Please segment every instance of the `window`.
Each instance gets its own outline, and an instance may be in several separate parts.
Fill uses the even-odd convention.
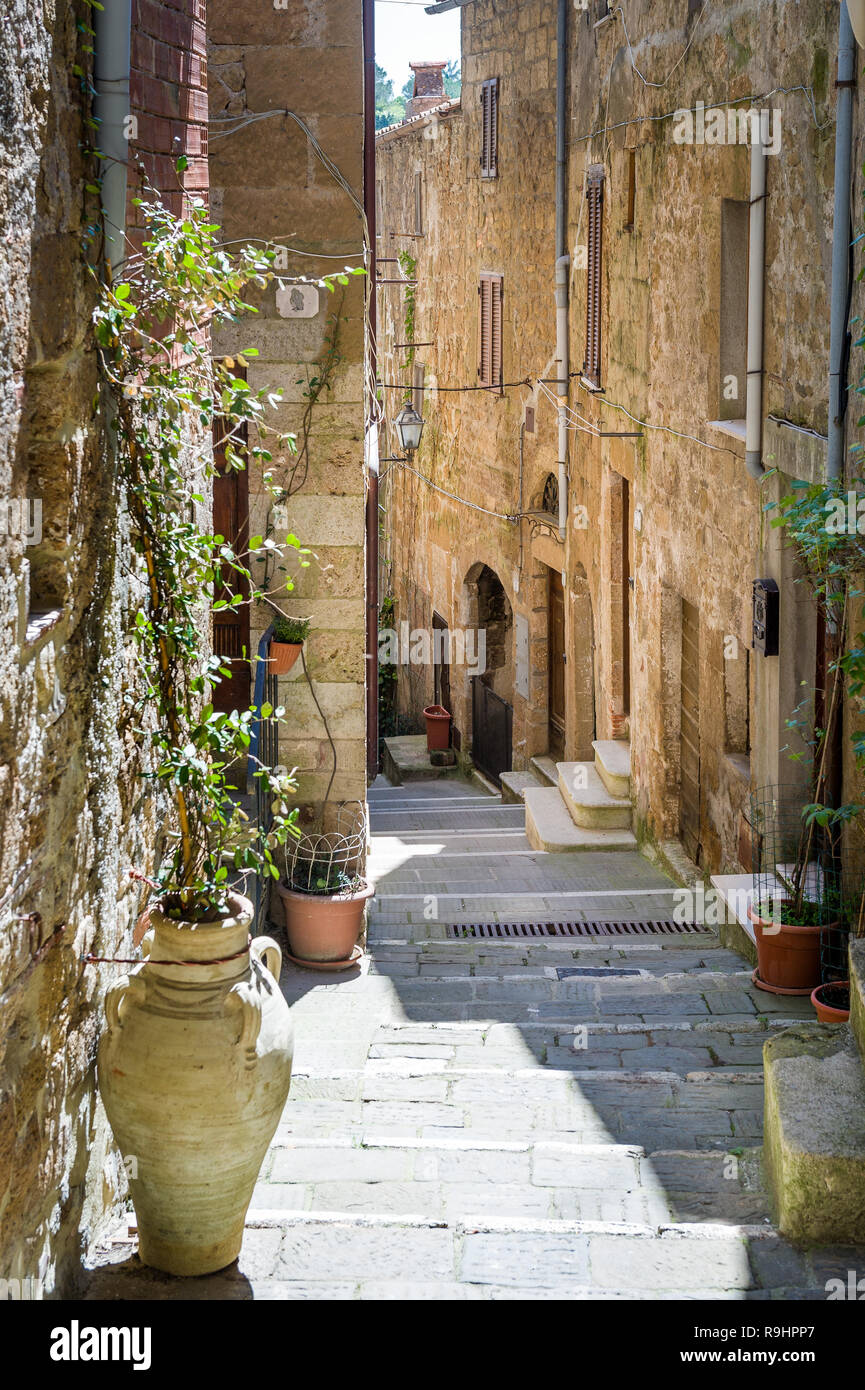
[[[413,365],[412,404],[413,408],[419,415],[423,415],[425,372],[425,367],[423,363],[415,361]]]
[[[587,276],[586,345],[583,374],[588,384],[596,388],[600,388],[601,364],[602,261],[603,196],[604,178],[604,166],[593,166],[588,170],[586,187],[587,215]]]
[[[721,205],[720,333],[719,352],[719,420],[743,420],[746,413],[747,378],[747,335],[749,203],[725,198]]]
[[[479,285],[479,352],[478,377],[480,386],[502,391],[502,319],[503,277],[499,274],[483,273]]]
[[[634,224],[636,181],[636,167],[635,150],[631,149],[626,154],[627,191],[626,196],[624,230],[633,232]]]
[[[414,218],[415,224],[414,229],[416,236],[422,236],[424,232],[424,219],[423,176],[422,172],[417,171],[414,176]]]
[[[482,109],[482,144],[480,160],[482,178],[497,178],[497,135],[498,113],[498,77],[482,82],[480,97]]]

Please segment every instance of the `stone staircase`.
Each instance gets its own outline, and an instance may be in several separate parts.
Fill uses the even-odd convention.
[[[627,850],[636,848],[636,839],[631,829],[630,768],[630,745],[625,741],[593,741],[594,762],[563,762],[551,765],[549,759],[533,760],[533,773],[507,774],[509,794],[520,797],[525,803],[526,836],[536,850],[557,853],[584,850]],[[550,765],[555,769],[555,784],[551,780]]]
[[[811,1013],[808,1001],[761,995],[751,985],[749,967],[708,928],[666,934],[507,935],[512,923],[612,923],[669,917],[671,882],[637,853],[541,855],[530,846],[519,825],[520,808],[461,783],[432,782],[425,786],[378,788],[370,796],[376,891],[363,966],[342,976],[317,976],[287,965],[280,983],[293,1008],[297,1043],[290,1097],[254,1195],[239,1263],[220,1274],[180,1282],[142,1268],[129,1241],[103,1257],[84,1295],[93,1299],[185,1298],[526,1300],[826,1298],[826,1279],[847,1276],[851,1251],[797,1251],[773,1229],[759,1162],[763,1110],[762,1043]]]

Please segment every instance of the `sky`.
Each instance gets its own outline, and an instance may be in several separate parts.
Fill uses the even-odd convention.
[[[424,5],[432,0],[376,0],[375,9],[376,43],[376,59],[394,81],[395,91],[399,91],[410,74],[408,63],[416,59],[437,60],[460,59],[460,8],[435,16],[427,16],[424,11]]]

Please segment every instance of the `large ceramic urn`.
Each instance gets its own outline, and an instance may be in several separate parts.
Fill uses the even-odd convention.
[[[242,1241],[245,1216],[263,1159],[281,1116],[289,1090],[292,1053],[292,1026],[288,1006],[277,984],[281,963],[280,947],[269,937],[248,938],[254,908],[247,898],[232,893],[229,900],[230,915],[208,922],[173,921],[158,905],[150,909],[151,928],[141,946],[147,959],[107,991],[106,1025],[98,1051],[99,1086],[114,1135],[123,1154],[138,1225],[140,1259],[146,1264],[175,1275],[199,1275],[223,1268],[237,1257]]]

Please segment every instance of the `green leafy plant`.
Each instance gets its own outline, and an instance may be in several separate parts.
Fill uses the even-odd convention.
[[[796,761],[810,756],[814,767],[814,798],[802,810],[803,829],[797,861],[790,882],[792,897],[783,910],[793,921],[803,922],[809,906],[805,891],[808,863],[816,827],[836,836],[848,824],[861,833],[865,804],[858,800],[831,807],[825,800],[832,736],[846,703],[851,720],[851,739],[855,761],[861,773],[865,770],[865,729],[861,728],[865,705],[865,631],[860,631],[863,593],[861,583],[865,567],[865,535],[859,532],[856,504],[858,479],[848,483],[840,479],[817,483],[793,480],[790,493],[777,502],[769,501],[764,510],[774,512],[771,526],[784,528],[788,542],[795,549],[801,570],[800,581],[808,583],[822,616],[833,654],[827,665],[827,686],[824,716],[819,724],[814,720],[812,698],[808,695],[785,724],[800,735],[807,751],[790,752],[789,756]],[[861,898],[855,929],[861,933],[865,924],[865,896]]]
[[[407,283],[404,292],[404,330],[406,343],[410,345],[406,359],[402,366],[404,370],[410,369],[415,359],[416,350],[413,345],[415,333],[416,291],[414,281],[416,273],[417,262],[408,251],[402,250],[398,252],[399,265],[405,279],[411,283]]]
[[[297,618],[280,615],[274,619],[274,625],[273,640],[287,644],[301,644],[308,638],[311,620],[307,618]]]
[[[266,424],[266,410],[279,404],[279,392],[252,389],[241,372],[258,353],[253,347],[234,357],[211,355],[210,330],[257,311],[244,297],[247,287],[263,288],[274,280],[275,247],[247,245],[231,256],[215,239],[219,229],[199,199],[178,219],[145,181],[139,205],[146,228],[141,252],[127,259],[123,283],[112,283],[91,266],[100,287],[93,322],[116,447],[118,483],[128,514],[134,555],[133,582],[139,589],[133,627],[138,683],[125,693],[148,751],[144,773],[168,794],[174,810],[157,879],[175,915],[194,915],[226,906],[229,866],[279,875],[272,852],[296,831],[297,809],[277,814],[269,831],[244,832],[244,818],[235,799],[234,769],[250,752],[254,720],[282,718],[284,711],[267,703],[225,713],[214,710],[210,691],[231,672],[208,648],[209,613],[269,599],[254,577],[246,555],[212,529],[208,493],[214,474],[213,447],[220,447],[226,469],[239,472],[251,464],[261,466],[264,488],[274,495],[269,442],[293,449],[294,436],[276,433]],[[277,802],[297,788],[292,778],[258,763],[253,774]],[[281,542],[252,536],[247,552],[307,553],[292,533]],[[278,587],[293,589],[290,576]]]

